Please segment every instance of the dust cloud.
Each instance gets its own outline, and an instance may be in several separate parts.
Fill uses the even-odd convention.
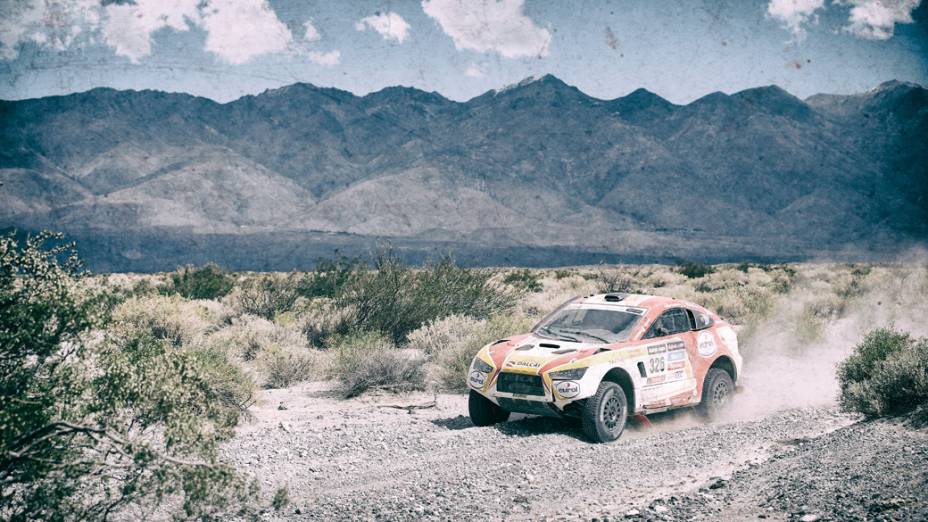
[[[852,283],[837,277],[826,283],[829,273],[813,274],[786,295],[779,297],[765,320],[746,328],[741,345],[744,362],[742,379],[743,389],[737,396],[730,412],[731,420],[741,420],[761,417],[780,410],[835,405],[840,391],[835,372],[840,362],[846,359],[867,332],[877,327],[894,327],[918,336],[928,335],[928,323],[924,320],[928,312],[928,257],[923,252],[909,255],[902,263],[889,265],[874,265],[851,277]],[[843,292],[850,295],[835,295],[834,287],[840,285]],[[823,313],[823,308],[827,317],[816,317]]]

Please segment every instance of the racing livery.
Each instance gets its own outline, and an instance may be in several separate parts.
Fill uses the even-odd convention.
[[[734,329],[717,315],[696,304],[666,297],[609,293],[572,299],[540,321],[531,332],[496,341],[482,348],[472,361],[468,375],[470,417],[476,426],[486,426],[507,420],[511,412],[580,418],[586,436],[597,443],[616,440],[623,431],[628,415],[645,415],[677,408],[694,407],[704,416],[711,416],[728,402],[735,388],[742,362]]]

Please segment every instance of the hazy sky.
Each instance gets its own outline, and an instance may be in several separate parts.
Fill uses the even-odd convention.
[[[928,84],[928,15],[920,0],[705,0],[698,1],[438,0],[411,1],[163,0],[0,0],[0,99],[16,99],[83,91],[97,86],[189,92],[222,101],[299,81],[365,94],[392,85],[409,85],[461,101],[532,75],[551,73],[593,96],[610,99],[642,86],[680,104],[717,90],[729,92],[775,83],[802,97],[819,92],[846,93],[863,91],[892,78]]]

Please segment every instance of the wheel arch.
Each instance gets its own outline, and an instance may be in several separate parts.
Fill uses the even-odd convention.
[[[715,359],[709,369],[718,368],[727,372],[731,378],[733,383],[736,383],[738,377],[737,372],[737,368],[733,360],[728,355],[722,355]]]
[[[628,372],[623,367],[613,367],[603,376],[602,381],[607,381],[617,383],[622,389],[626,396],[628,412],[636,412],[636,399],[634,382]]]

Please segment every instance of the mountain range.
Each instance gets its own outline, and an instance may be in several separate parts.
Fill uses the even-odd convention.
[[[299,83],[222,104],[186,94],[101,88],[75,94],[0,103],[0,227],[28,231],[51,227],[76,239],[84,257],[98,270],[165,270],[184,263],[214,261],[233,269],[301,269],[334,252],[358,256],[387,244],[412,261],[449,252],[465,263],[551,265],[605,261],[860,259],[889,258],[908,247],[928,243],[928,92],[918,84],[890,81],[859,95],[820,94],[802,100],[773,85],[730,94],[715,92],[680,106],[642,88],[613,101],[594,98],[548,74],[459,103],[415,88],[390,87],[365,96]]]

